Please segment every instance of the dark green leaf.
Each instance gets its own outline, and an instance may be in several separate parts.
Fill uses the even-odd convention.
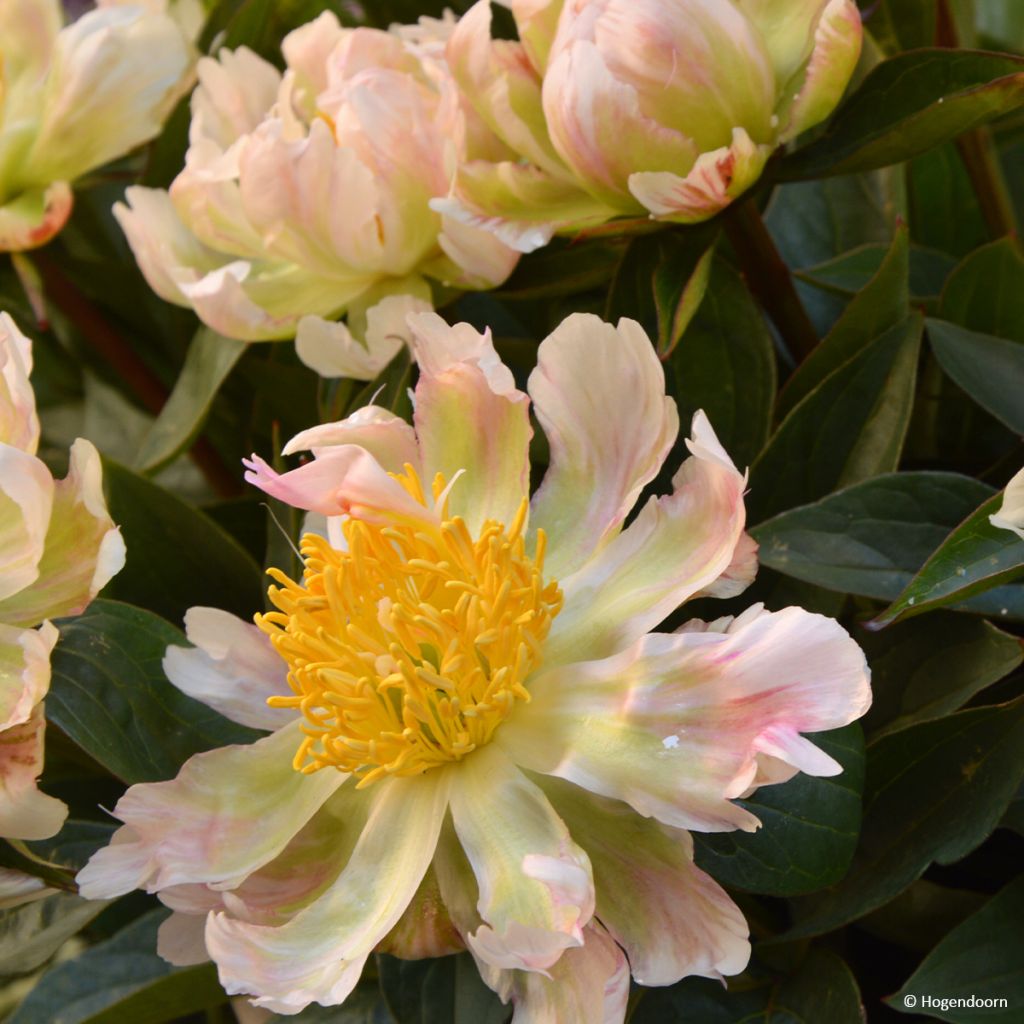
[[[879,243],[867,243],[823,263],[794,272],[799,279],[842,296],[852,296],[867,286],[883,265],[889,248]],[[955,265],[955,259],[942,251],[915,245],[910,247],[909,275],[910,295],[920,302],[939,295],[946,278]]]
[[[858,639],[865,648],[872,671],[873,704],[863,723],[873,739],[915,723],[940,717],[962,707],[976,694],[1013,671],[1022,662],[1022,645],[1019,639],[997,629],[984,620],[942,612],[927,617],[897,624],[884,631],[859,635]]]
[[[832,778],[817,778],[800,774],[784,784],[762,787],[751,797],[737,802],[759,818],[763,827],[755,833],[735,832],[711,834],[694,833],[696,860],[699,866],[725,885],[746,891],[778,896],[789,896],[813,892],[835,883],[845,874],[856,846],[860,824],[863,777],[863,738],[859,724],[815,736],[813,741],[843,765],[843,773]]]
[[[955,143],[947,143],[906,164],[908,217],[914,241],[954,257],[962,257],[990,239],[978,197]]]
[[[985,592],[1019,577],[1024,569],[1024,542],[1011,531],[991,524],[988,518],[997,511],[1002,501],[1002,494],[996,494],[987,500],[950,533],[894,602],[881,614],[873,620],[872,627],[880,628],[898,620],[939,607],[963,603],[968,597]]]
[[[848,875],[830,890],[795,902],[796,923],[780,940],[822,934],[853,920],[886,903],[918,878],[931,863],[952,864],[977,847],[995,828],[1018,788],[1024,769],[1024,699],[1011,704],[963,711],[939,720],[921,723],[880,738],[868,748],[862,839]]]
[[[776,373],[772,338],[760,311],[738,274],[722,260],[714,261],[707,293],[699,309],[665,367],[669,391],[678,403],[683,424],[699,409],[705,409],[720,439],[739,466],[750,464],[760,451],[768,435]]]
[[[0,911],[0,977],[12,977],[33,971],[43,964],[72,936],[97,916],[108,904],[104,901],[87,901],[78,896],[62,892],[12,909]]]
[[[980,405],[1017,434],[1024,435],[1024,344],[968,330],[940,320],[927,320],[927,331],[931,347],[943,370]]]
[[[170,462],[190,445],[201,429],[217,391],[247,347],[246,343],[227,338],[203,326],[193,339],[180,374],[166,403],[142,443],[136,459],[136,467],[144,472],[154,472]]]
[[[262,607],[263,588],[261,572],[253,559],[206,515],[164,489],[115,462],[104,459],[104,484],[111,516],[120,525],[127,549],[127,565],[108,585],[105,596],[143,607],[177,623],[181,621],[187,608],[198,605],[220,607],[247,618]]]
[[[156,954],[157,927],[168,915],[168,911],[160,909],[146,914],[113,937],[50,969],[11,1017],[9,1024],[39,1024],[44,1021],[63,1024],[160,1024],[227,1002],[227,996],[220,987],[213,964],[181,968],[173,967]]]
[[[978,911],[946,935],[925,959],[899,992],[885,1001],[895,1009],[906,1013],[923,1011],[929,1016],[961,1024],[992,1021],[1012,1024],[1019,1019],[1021,1003],[1024,999],[1024,878],[1018,878],[992,898]],[[945,1008],[923,1005],[922,996],[940,997],[945,1000],[1006,1000],[1003,1007],[949,1006]]]
[[[518,300],[570,295],[606,285],[614,276],[630,243],[629,238],[611,238],[576,244],[559,239],[521,261],[509,279],[495,294],[500,297]]]
[[[788,508],[820,498],[838,488],[896,469],[912,408],[919,346],[923,320],[915,314],[882,334],[833,371],[792,408],[752,468],[748,514],[755,523]]]
[[[381,990],[396,1024],[504,1024],[509,1015],[509,1010],[481,979],[476,965],[467,953],[443,958],[414,961],[401,960],[383,955],[378,957]]]
[[[974,331],[1024,343],[1024,257],[1018,240],[1004,237],[971,253],[949,276],[941,296],[939,317]]]
[[[181,692],[166,679],[161,664],[168,645],[186,645],[184,635],[162,619],[146,611],[115,602],[98,600],[81,616],[60,621],[60,640],[52,658],[52,681],[47,703],[47,717],[90,755],[127,783],[172,778],[186,759],[197,752],[233,743],[250,742],[260,734],[233,723]]]
[[[996,117],[1024,103],[1024,60],[1008,55],[965,50],[921,49],[898,55],[876,66],[838,111],[821,137],[784,159],[778,172],[784,180],[806,179],[872,169],[903,162]]]

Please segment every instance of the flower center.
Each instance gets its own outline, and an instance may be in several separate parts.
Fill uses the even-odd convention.
[[[330,766],[358,775],[362,787],[386,775],[411,776],[460,759],[489,741],[518,699],[530,700],[524,681],[540,663],[542,643],[562,605],[562,594],[556,582],[542,580],[545,538],[539,530],[535,555],[527,556],[523,534],[528,506],[525,498],[510,526],[487,519],[475,539],[460,516],[448,518],[444,478],[438,475],[433,485],[434,501],[443,503],[437,527],[396,518],[373,522],[351,517],[342,524],[348,550],[339,550],[317,534],[305,534],[300,545],[305,567],[301,584],[275,569],[268,571],[278,584],[268,590],[276,610],[255,619],[289,666],[288,680],[294,695],[269,698],[271,706],[299,708],[304,716],[303,738],[293,764],[306,773]],[[396,478],[419,503],[427,505],[420,482],[411,465]]]

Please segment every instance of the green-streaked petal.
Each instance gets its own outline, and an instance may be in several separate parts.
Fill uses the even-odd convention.
[[[43,705],[38,704],[28,720],[0,733],[0,837],[28,840],[37,840],[51,837],[59,831],[67,815],[67,807],[60,801],[41,792],[35,781],[42,772],[45,723]]]

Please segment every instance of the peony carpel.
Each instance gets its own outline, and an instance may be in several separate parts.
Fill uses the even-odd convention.
[[[756,182],[773,150],[829,116],[849,83],[861,50],[862,28],[855,0],[509,0],[519,40],[491,39],[491,0],[479,0],[461,19],[448,45],[448,62],[468,101],[515,155],[510,159],[468,160],[461,163],[450,196],[434,207],[469,224],[486,227],[510,245],[526,253],[546,243],[555,232],[572,233],[622,215],[686,223],[700,222],[718,213]]]
[[[124,154],[159,134],[164,119],[189,82],[193,51],[179,24],[154,1],[135,3],[108,1],[64,27],[61,0],[0,0],[0,251],[27,251],[47,243],[65,224],[73,207],[72,183],[87,172]]]
[[[623,1021],[630,980],[664,986],[690,974],[718,978],[743,971],[750,953],[747,924],[727,894],[694,864],[690,831],[754,830],[759,822],[731,799],[800,771],[829,776],[841,767],[802,734],[839,727],[863,715],[870,702],[868,669],[862,651],[835,621],[794,607],[772,613],[757,605],[738,615],[658,633],[657,626],[686,599],[742,592],[756,571],[756,547],[744,530],[744,480],[699,412],[669,495],[649,498],[627,526],[626,517],[673,447],[680,423],[659,362],[638,323],[571,315],[541,345],[526,395],[495,353],[489,334],[422,313],[408,319],[419,371],[413,425],[375,406],[294,437],[286,451],[312,450],[313,460],[280,475],[254,455],[248,479],[278,499],[326,517],[326,531],[303,536],[301,581],[273,569],[272,610],[250,625],[214,609],[192,609],[186,625],[195,648],[170,648],[164,666],[175,685],[236,721],[269,732],[256,742],[195,755],[172,781],[132,786],[115,808],[124,825],[78,876],[83,895],[102,898],[146,888],[175,911],[160,931],[160,953],[177,963],[214,959],[224,987],[280,1014],[345,1000],[374,950],[414,959],[469,948],[489,986],[515,1005],[519,1022]],[[530,403],[551,450],[546,476],[530,498]]]
[[[31,344],[7,313],[0,313],[0,837],[29,840],[48,838],[60,829],[68,810],[60,801],[39,791],[35,782],[43,767],[44,717],[43,702],[50,683],[50,654],[59,634],[49,619],[80,613],[124,563],[125,550],[122,538],[108,515],[102,492],[100,456],[90,442],[80,438],[71,446],[69,472],[57,482],[37,455],[39,424],[29,375],[33,366]]]
[[[135,186],[115,211],[148,283],[165,300],[192,308],[203,321],[224,335],[248,341],[297,337],[299,356],[322,375],[373,378],[402,345],[376,329],[370,311],[385,300],[430,306],[429,277],[457,289],[490,288],[507,278],[519,256],[491,235],[430,210],[429,200],[446,194],[458,160],[504,151],[492,133],[464,106],[443,59],[443,41],[451,22],[428,19],[402,30],[346,29],[327,11],[283,39],[284,74],[245,47],[199,61],[186,165],[167,192]],[[349,324],[335,321],[347,311]]]

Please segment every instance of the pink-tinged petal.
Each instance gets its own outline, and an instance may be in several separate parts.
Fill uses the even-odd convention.
[[[450,196],[431,200],[430,207],[450,219],[491,233],[506,246],[520,253],[529,253],[547,244],[555,232],[570,233],[603,223],[618,214],[618,209],[590,196],[572,181],[556,177],[541,168],[510,161],[492,163],[481,160],[471,160],[459,165]]]
[[[511,1024],[567,1024],[572,1021],[590,1024],[624,1024],[630,989],[629,966],[622,950],[596,919],[584,929],[585,944],[569,950],[546,972],[500,971],[485,973],[485,979],[506,1002],[511,1001],[515,1008]]]
[[[19,252],[35,249],[47,243],[63,228],[70,216],[74,202],[71,187],[66,181],[60,180],[48,184],[45,188],[34,188],[21,193],[0,206],[0,252]]]
[[[996,527],[1013,531],[1024,541],[1024,468],[1010,480],[1003,492],[1003,498],[998,511],[989,517],[991,524]]]
[[[732,565],[745,523],[743,496],[745,477],[739,473],[717,440],[703,412],[694,416],[691,438],[686,442],[691,454],[676,474],[671,495],[650,499],[633,522],[595,554],[580,570],[560,580],[566,602],[545,644],[545,665],[605,656],[621,651],[664,620],[681,603],[713,585]]]
[[[418,436],[425,480],[430,482],[438,471],[450,482],[463,470],[450,495],[451,513],[461,515],[474,534],[488,517],[504,524],[511,523],[529,489],[529,443],[531,435],[528,396],[517,390],[511,373],[495,352],[489,332],[481,335],[466,323],[450,327],[436,314],[421,314],[409,317],[413,335],[413,350],[421,371],[415,394],[414,422]]]
[[[391,778],[371,789],[372,809],[359,840],[340,876],[317,900],[279,927],[256,926],[219,914],[211,915],[206,928],[207,947],[218,966],[221,983],[230,994],[244,993],[257,996],[254,1003],[280,1013],[293,1014],[315,1000],[326,1006],[341,1003],[354,988],[368,954],[393,928],[415,894],[433,856],[447,805],[449,773],[437,770],[415,778]]]
[[[387,472],[400,473],[407,462],[418,468],[419,454],[415,433],[407,422],[384,408],[372,405],[359,408],[344,420],[312,427],[299,433],[285,445],[282,455],[291,455],[308,449],[319,458],[333,448],[342,445],[357,445],[370,453]]]
[[[496,739],[520,765],[566,779],[601,795],[624,801],[641,813],[676,827],[712,831],[758,827],[752,814],[728,801],[744,793],[757,776],[759,755],[770,755],[813,775],[836,775],[842,768],[802,735],[839,727],[860,718],[870,705],[869,674],[863,652],[836,621],[792,607],[773,614],[756,605],[719,632],[695,631],[672,635],[649,634],[626,651],[604,660],[568,665],[539,674],[530,681],[532,703],[504,723]]]
[[[507,245],[490,232],[464,223],[452,217],[442,216],[442,229],[437,239],[444,255],[423,265],[423,273],[447,285],[464,289],[487,289],[497,287],[504,283],[517,265],[521,253]]]
[[[152,892],[173,885],[197,881],[232,888],[278,855],[347,777],[342,772],[322,771],[308,776],[294,770],[292,762],[302,737],[301,722],[296,722],[248,746],[228,746],[190,757],[174,780],[133,785],[118,802],[114,814],[125,823],[109,846],[95,854],[78,876],[80,891],[88,898],[114,897],[140,887]]]
[[[204,56],[197,64],[198,85],[191,98],[192,120],[190,126],[190,142],[194,145],[205,140],[212,141],[220,150],[226,150],[238,139],[256,128],[275,103],[281,82],[281,74],[276,68],[245,46],[233,51],[221,49],[216,59]]]
[[[532,525],[547,532],[546,571],[558,580],[575,570],[617,533],[644,486],[655,477],[678,434],[678,415],[674,401],[666,396],[664,373],[648,337],[637,322],[623,318],[615,327],[590,314],[572,314],[540,345],[537,364],[528,384],[536,415],[547,437],[551,453],[549,469],[532,503]]]
[[[452,921],[443,900],[435,872],[431,868],[424,877],[416,893],[405,912],[391,931],[378,945],[376,951],[409,960],[444,956],[464,951],[465,943]]]
[[[157,954],[174,966],[192,966],[208,962],[210,958],[206,950],[204,937],[205,917],[179,912],[174,912],[160,925],[157,936]]]
[[[838,104],[853,74],[860,56],[863,32],[859,10],[854,0],[829,0],[814,31],[813,50],[801,80],[793,84],[794,97],[788,109],[788,122],[780,140],[786,141],[824,120]]]
[[[39,563],[42,557],[54,498],[54,482],[45,464],[33,455],[5,444],[0,444],[0,598],[9,598],[34,582],[39,577]],[[34,625],[46,616],[41,616],[30,625]]]
[[[648,116],[636,87],[610,73],[603,53],[593,42],[579,41],[555,53],[544,79],[543,103],[551,138],[559,154],[588,192],[624,213],[642,212],[642,208],[626,185],[633,171],[663,172],[673,168],[685,172],[694,164],[699,152],[691,138],[667,124]]]
[[[542,74],[546,66],[548,55],[555,36],[559,20],[565,0],[511,0],[510,4],[515,20],[520,38],[536,71]]]
[[[543,776],[540,783],[578,842],[586,849],[593,865],[597,902],[597,916],[627,953],[634,979],[641,985],[663,986],[693,975],[717,979],[743,971],[750,957],[749,928],[740,910],[721,887],[693,863],[693,843],[689,833],[640,816],[627,805],[600,797],[557,779]]]
[[[368,520],[387,518],[395,516],[418,522],[436,522],[436,514],[419,503],[391,476],[383,469],[370,452],[355,444],[345,444],[330,448],[319,457],[294,470],[279,474],[257,455],[243,462],[248,470],[244,479],[272,496],[293,506],[329,516],[349,515]]]
[[[700,155],[684,177],[671,171],[654,171],[634,172],[628,176],[629,191],[655,218],[681,223],[696,223],[712,217],[749,188],[759,177],[772,151],[772,146],[755,144],[743,127],[733,128],[732,144]]]
[[[749,533],[743,533],[736,546],[731,563],[723,573],[712,583],[694,596],[727,599],[737,596],[745,591],[754,580],[759,567],[758,556],[759,545]]]
[[[67,815],[67,807],[60,801],[41,792],[35,781],[43,771],[45,723],[43,705],[38,704],[28,720],[0,733],[0,837],[25,840],[38,840],[51,837],[59,831]]]
[[[342,28],[335,14],[331,11],[324,11],[316,19],[289,32],[282,41],[281,48],[288,69],[294,73],[297,79],[297,94],[300,104],[309,116],[315,115],[316,97],[327,88],[329,61],[332,52],[345,38],[347,30]]]
[[[37,629],[21,629],[0,623],[0,732],[29,721],[34,708],[45,698],[50,682],[50,656],[58,637],[57,629],[51,623],[45,623]]]
[[[0,621],[29,626],[42,620],[80,613],[125,563],[125,546],[119,530],[109,516],[102,488],[102,467],[99,455],[92,443],[80,438],[72,444],[67,475],[55,484],[51,513],[42,556],[38,564],[38,576],[30,586],[0,602]]]
[[[9,314],[0,312],[0,442],[35,455],[39,437],[39,422],[36,410],[34,392],[29,378],[32,368],[32,349],[30,340],[21,332]]]
[[[286,665],[274,650],[267,636],[254,625],[220,609],[193,606],[185,615],[186,634],[194,648],[169,646],[162,663],[168,678],[178,689],[237,723],[257,729],[277,730],[296,717],[293,709],[268,707],[268,697],[290,695]]]
[[[541,790],[526,778],[494,743],[474,752],[464,771],[458,773],[452,784],[451,812],[455,830],[480,888],[477,910],[484,923],[465,939],[476,956],[494,967],[542,971],[555,963],[566,949],[583,944],[582,930],[594,913],[594,888],[587,854],[579,848]]]

